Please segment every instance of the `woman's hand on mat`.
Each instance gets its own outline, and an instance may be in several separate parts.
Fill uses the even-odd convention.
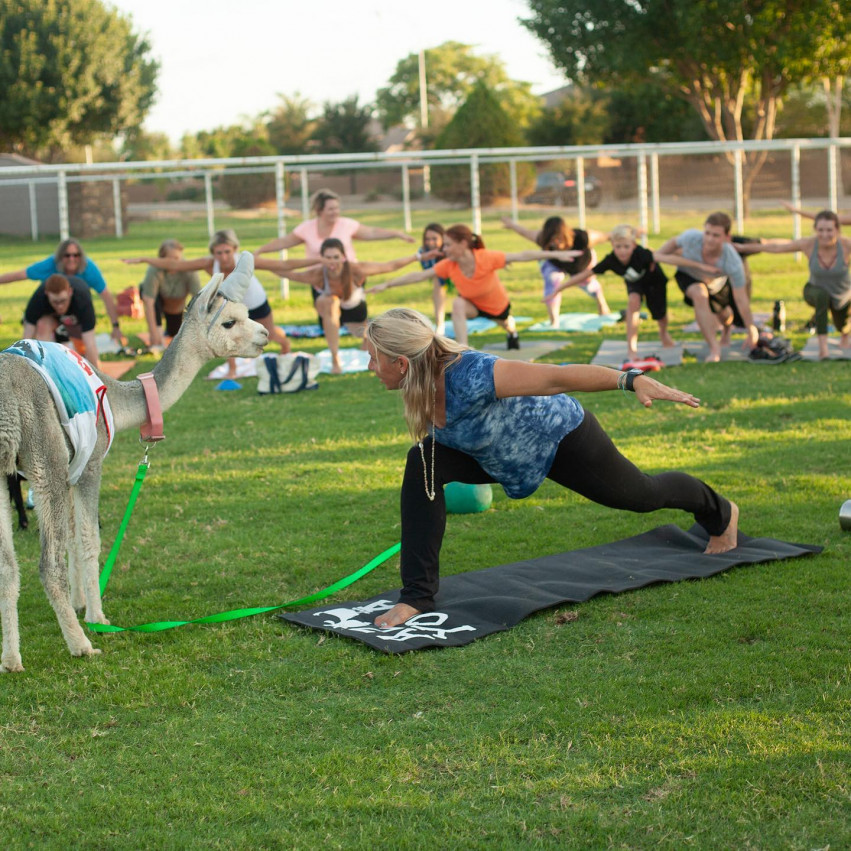
[[[659,400],[685,404],[691,407],[696,408],[700,406],[700,399],[693,395],[663,384],[646,375],[636,377],[633,384],[636,395],[644,407],[651,407],[654,401]]]
[[[420,613],[420,612],[409,605],[402,603],[398,603],[388,611],[379,615],[373,623],[380,628],[390,628],[401,625]]]

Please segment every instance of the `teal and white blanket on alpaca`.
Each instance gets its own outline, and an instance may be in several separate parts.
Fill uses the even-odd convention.
[[[21,340],[6,348],[3,353],[21,356],[41,375],[51,392],[61,422],[72,445],[73,453],[69,468],[69,480],[71,485],[76,484],[89,460],[97,442],[97,416],[103,417],[108,439],[107,452],[115,435],[113,418],[106,394],[106,387],[89,363],[72,349],[58,343],[29,340]]]

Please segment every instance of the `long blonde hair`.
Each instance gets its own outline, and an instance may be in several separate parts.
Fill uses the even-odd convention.
[[[405,407],[405,416],[409,431],[415,441],[422,439],[427,433],[433,414],[436,383],[441,373],[459,358],[461,353],[469,348],[441,335],[437,335],[424,315],[408,308],[393,308],[370,320],[365,331],[365,339],[379,352],[390,358],[405,357],[408,361],[408,369],[400,387]]]

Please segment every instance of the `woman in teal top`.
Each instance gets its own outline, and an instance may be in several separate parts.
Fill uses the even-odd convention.
[[[477,352],[435,333],[424,315],[399,307],[374,318],[366,328],[365,341],[371,358],[369,367],[389,390],[401,390],[409,429],[417,444],[409,451],[401,494],[402,529],[401,570],[403,585],[398,604],[375,619],[379,627],[395,627],[419,613],[433,610],[439,581],[439,557],[445,526],[444,484],[453,481],[475,484],[498,482],[512,499],[528,496],[548,477],[602,505],[641,512],[674,507],[690,512],[710,535],[706,553],[721,553],[736,547],[738,508],[700,480],[678,471],[648,476],[620,454],[593,415],[566,393],[621,389],[634,392],[646,408],[658,399],[698,407],[698,398],[666,386],[634,369],[626,373],[590,365],[560,366],[513,361]]]
[[[94,262],[88,258],[79,242],[74,237],[61,241],[53,255],[30,265],[24,269],[0,275],[0,284],[10,283],[29,279],[42,282],[54,274],[61,274],[67,277],[75,276],[83,280],[90,288],[100,295],[112,324],[112,336],[118,343],[122,342],[117,310],[115,301],[100,270]]]

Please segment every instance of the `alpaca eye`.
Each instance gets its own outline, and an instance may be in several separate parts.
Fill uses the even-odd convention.
[[[229,329],[232,328],[236,324],[236,320],[229,320],[221,324],[225,329]]]

